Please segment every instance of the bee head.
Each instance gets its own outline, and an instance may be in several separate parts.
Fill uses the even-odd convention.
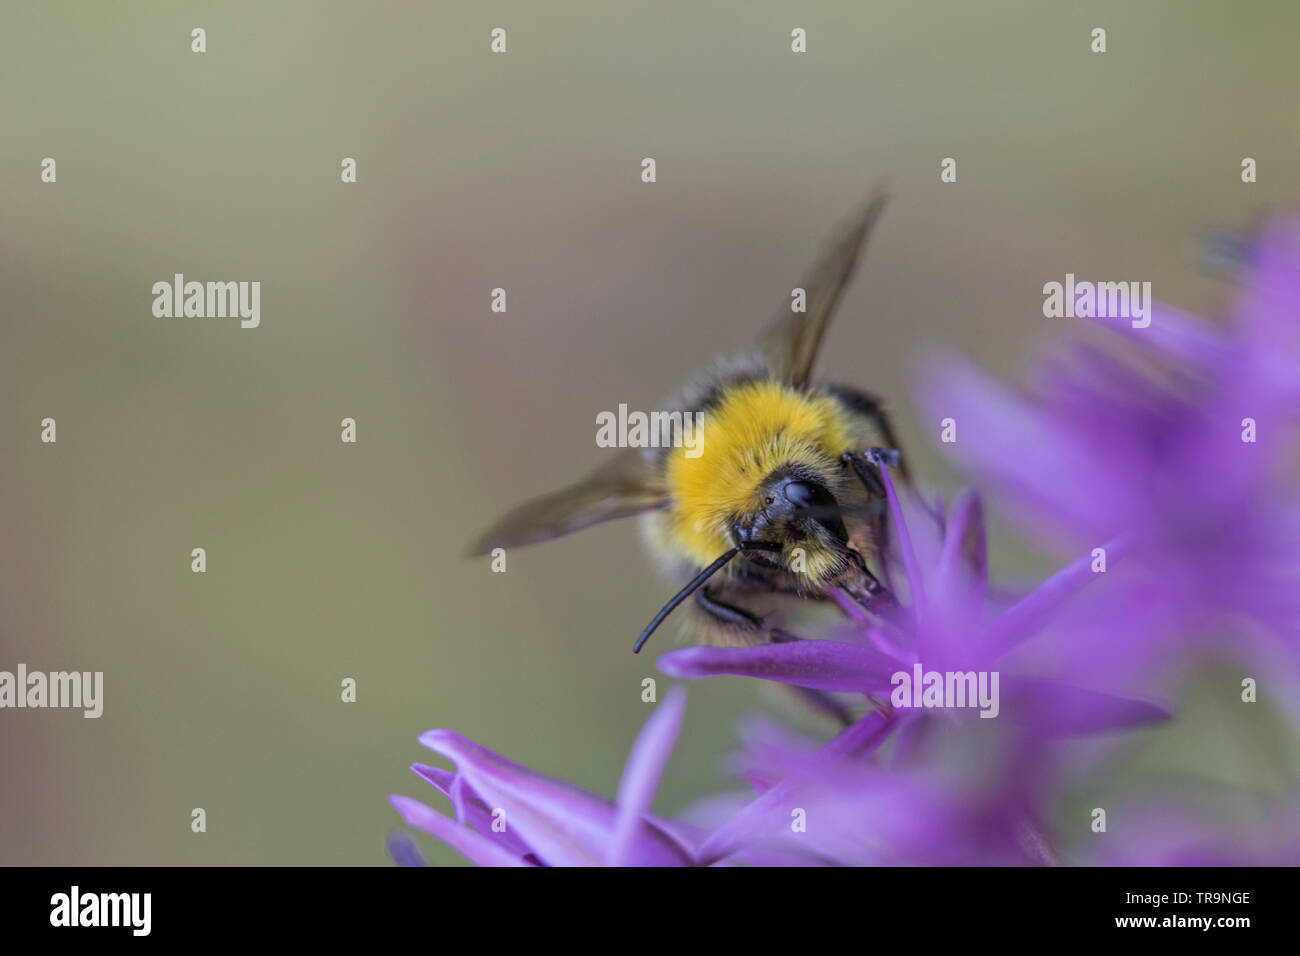
[[[814,475],[782,469],[767,477],[760,488],[762,505],[756,511],[740,516],[732,526],[732,537],[739,546],[751,546],[767,543],[782,551],[792,547],[829,548],[839,553],[849,538],[837,502],[825,484]],[[771,563],[758,551],[753,559],[763,562]]]

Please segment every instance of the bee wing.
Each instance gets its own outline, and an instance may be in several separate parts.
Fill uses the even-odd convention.
[[[801,283],[806,292],[806,312],[792,312],[788,306],[773,320],[760,336],[759,346],[772,370],[779,378],[793,385],[803,385],[808,381],[829,321],[858,264],[868,236],[888,199],[883,191],[877,190],[848,224],[823,251]]]
[[[470,556],[486,554],[494,548],[522,546],[562,536],[601,522],[629,516],[664,506],[667,501],[666,495],[654,486],[652,469],[638,449],[626,449],[577,483],[552,493],[526,502],[509,512],[471,546]]]

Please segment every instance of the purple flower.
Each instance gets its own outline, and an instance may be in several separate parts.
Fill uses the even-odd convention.
[[[1108,815],[1107,831],[1089,840],[1089,851],[1082,863],[1105,866],[1293,866],[1300,862],[1300,800],[1273,801],[1255,797],[1249,801],[1247,815],[1237,817],[1195,806],[1185,792],[1159,791],[1145,793],[1120,802]]]
[[[860,619],[852,640],[810,640],[736,648],[703,646],[670,651],[658,660],[661,671],[684,680],[723,675],[751,676],[821,691],[857,692],[878,703],[900,700],[898,674],[912,675],[915,671],[948,673],[991,672],[1008,653],[1040,631],[1066,603],[1096,579],[1089,555],[1078,559],[1008,608],[996,607],[988,594],[984,523],[980,499],[970,492],[958,496],[942,528],[935,528],[926,511],[918,506],[904,507],[894,489],[887,467],[882,469],[911,603],[900,618]],[[1100,732],[1157,721],[1168,716],[1160,707],[1070,685],[1051,677],[998,673],[1002,714],[1044,736],[1068,736]],[[1117,558],[1125,545],[1119,540],[1111,546]]]
[[[1053,862],[1056,857],[1045,838],[1042,806],[1055,775],[1050,741],[1063,737],[1103,733],[1157,722],[1169,716],[1159,707],[1038,674],[999,674],[1000,700],[992,722],[975,718],[973,711],[914,709],[911,694],[899,694],[899,676],[921,672],[988,674],[1050,622],[1097,577],[1086,555],[1010,605],[989,595],[982,505],[973,492],[959,495],[939,526],[929,509],[899,499],[887,467],[882,470],[908,598],[903,613],[874,619],[861,615],[845,640],[811,640],[740,648],[696,647],[668,652],[658,662],[665,674],[688,679],[725,674],[751,676],[824,692],[857,692],[877,707],[821,749],[769,733],[742,753],[736,769],[760,791],[751,801],[736,804],[695,851],[701,863],[755,848],[805,854],[810,861],[850,864],[1020,864]],[[882,746],[893,739],[888,766],[878,759]],[[806,822],[804,829],[792,829],[791,815]],[[1113,544],[1117,558],[1124,543]]]
[[[1074,551],[1096,549],[1121,534],[1129,547],[1121,574],[1108,574],[1106,597],[1068,620],[1077,637],[1060,662],[1085,680],[1144,671],[1195,648],[1251,655],[1257,666],[1300,670],[1300,501],[1287,467],[1300,417],[1300,220],[1279,220],[1266,229],[1231,324],[1222,329],[1170,308],[1156,307],[1149,328],[1121,327],[1098,345],[1075,339],[1063,355],[1039,359],[1030,394],[1016,394],[954,358],[931,363],[920,391],[928,418],[957,421],[957,441],[945,446],[1034,541]]]
[[[450,730],[430,730],[420,736],[420,743],[456,764],[455,773],[418,763],[411,768],[451,800],[457,816],[454,820],[409,797],[393,795],[389,801],[408,825],[432,834],[473,863],[492,866],[691,865],[693,858],[689,848],[690,828],[656,818],[649,813],[651,800],[684,718],[685,693],[674,687],[653,713],[635,742],[614,803],[566,782],[547,777],[504,758]]]
[[[732,769],[750,781],[758,793],[751,800],[732,800],[720,814],[721,800],[684,812],[703,824],[712,810],[714,829],[696,850],[701,863],[746,850],[784,853],[806,865],[1029,865],[1056,862],[1040,835],[1042,826],[1030,804],[1034,787],[1001,764],[985,765],[981,782],[957,761],[900,759],[901,740],[894,739],[894,754],[886,761],[881,753],[901,723],[899,716],[870,713],[822,748],[769,724],[751,725],[743,749],[732,762]],[[912,717],[905,726],[918,727],[924,719]]]

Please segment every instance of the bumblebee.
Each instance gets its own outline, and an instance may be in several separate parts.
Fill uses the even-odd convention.
[[[836,590],[875,613],[894,603],[886,583],[868,569],[872,560],[887,574],[884,490],[879,468],[883,456],[908,474],[898,457],[896,436],[879,397],[860,389],[812,382],[813,367],[826,330],[886,202],[877,192],[826,247],[802,281],[803,311],[790,304],[763,330],[756,349],[727,359],[666,404],[674,411],[696,415],[699,446],[692,455],[663,435],[654,448],[625,448],[591,474],[567,488],[525,503],[505,516],[473,545],[471,554],[541,542],[608,520],[640,515],[646,543],[660,566],[689,581],[644,629],[634,645],[635,652],[672,611],[693,596],[688,627],[708,642],[748,644],[796,639],[777,625],[782,602],[826,601]]]

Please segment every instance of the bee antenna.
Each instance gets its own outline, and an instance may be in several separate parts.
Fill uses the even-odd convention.
[[[641,633],[634,645],[633,651],[638,654],[651,635],[674,609],[703,585],[707,580],[724,566],[744,548],[738,545],[732,548],[715,560],[698,574],[663,607]]]

